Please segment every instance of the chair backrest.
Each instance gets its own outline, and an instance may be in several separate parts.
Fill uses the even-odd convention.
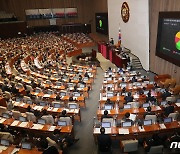
[[[124,152],[131,152],[139,150],[138,149],[138,141],[136,140],[124,140],[126,141],[122,141],[124,148]]]
[[[0,115],[1,115],[6,112],[7,112],[7,108],[2,106],[0,106]]]
[[[26,85],[26,87],[28,91],[32,91],[33,89],[30,85]]]
[[[14,140],[13,135],[8,132],[0,132],[0,139],[4,139],[7,140],[12,143]]]
[[[111,123],[111,127],[115,126],[115,123],[113,118],[104,118],[103,117],[102,122],[110,122]]]
[[[72,121],[70,117],[60,117],[59,120],[62,121],[66,121],[67,126],[68,125],[72,125]]]
[[[45,115],[40,118],[44,119],[46,122],[46,124],[50,124],[53,125],[54,123],[54,117],[53,119],[52,115]]]
[[[152,123],[156,123],[157,119],[157,116],[155,115],[146,115],[145,118],[145,120],[150,120],[151,118],[152,122]]]
[[[22,114],[18,111],[12,110],[12,115],[14,119],[19,120],[19,118],[21,115]]]
[[[48,89],[47,93],[51,95],[52,93],[53,95],[53,90],[49,89]]]
[[[164,149],[163,145],[158,145],[160,146],[151,146],[150,150],[149,150],[148,154],[152,154],[150,153],[154,154],[152,153],[156,154],[160,154],[163,153],[163,147]]]
[[[173,97],[168,97],[167,96],[166,101],[175,102],[176,102],[176,97],[172,96]]]
[[[29,121],[36,122],[36,118],[34,114],[30,112],[26,112],[27,120]]]
[[[177,112],[173,113],[170,113],[168,116],[168,117],[172,117],[173,120],[177,120],[179,113]]]
[[[11,98],[11,93],[7,91],[5,91],[6,98]]]

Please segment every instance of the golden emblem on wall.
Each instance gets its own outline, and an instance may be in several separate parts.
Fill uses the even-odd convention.
[[[129,20],[130,14],[129,10],[129,6],[128,6],[127,2],[123,2],[121,9],[121,15],[122,19],[126,24]]]

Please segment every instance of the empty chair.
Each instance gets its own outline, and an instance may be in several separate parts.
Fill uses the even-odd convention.
[[[110,122],[111,123],[111,127],[115,126],[115,123],[113,118],[104,118],[103,117],[102,122]]]
[[[177,120],[179,113],[177,112],[173,113],[171,113],[167,116],[170,117],[171,117],[173,121],[176,120]]]
[[[151,146],[150,150],[149,150],[148,154],[159,154],[163,153],[163,147],[164,149],[163,145],[158,145],[160,146]]]
[[[53,125],[54,123],[54,119],[52,115],[45,115],[40,118],[44,119],[46,122],[46,124],[49,124]]]
[[[33,90],[32,86],[28,85],[26,85],[26,89],[31,92],[32,90],[33,92]]]
[[[7,112],[7,108],[2,106],[0,106],[0,116],[2,116],[2,114]]]
[[[26,112],[27,120],[29,121],[36,122],[36,118],[34,114],[30,112]]]
[[[21,115],[21,112],[13,110],[12,111],[12,115],[14,119],[18,120]]]
[[[166,100],[166,101],[175,102],[176,102],[176,97],[172,96],[171,97],[167,97]]]
[[[72,125],[72,121],[70,117],[61,117],[60,116],[59,121],[65,121],[67,125]]]
[[[157,119],[157,116],[155,115],[146,115],[145,118],[145,120],[152,120],[152,123],[156,123]]]
[[[133,152],[138,150],[138,140],[125,140],[121,141],[120,145],[121,143],[121,147],[123,150],[123,152]]]

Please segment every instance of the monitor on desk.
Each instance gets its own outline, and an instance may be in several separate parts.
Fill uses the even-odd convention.
[[[112,88],[113,86],[113,84],[109,84],[106,86]]]
[[[125,88],[126,87],[126,83],[121,83],[120,86],[121,84],[121,88]]]
[[[161,104],[163,106],[167,104],[167,101],[162,101]]]
[[[101,125],[101,127],[107,128],[111,128],[111,122],[102,122]]]
[[[30,150],[31,148],[31,144],[27,142],[22,142],[22,149],[26,149]]]
[[[105,79],[108,81],[111,81],[112,79],[113,78],[109,77]]]
[[[60,96],[66,96],[66,92],[60,92]]]
[[[168,118],[164,118],[164,123],[168,123],[172,122],[172,117],[166,117]]]
[[[27,104],[28,104],[32,105],[32,103],[33,105],[32,100],[27,100]]]
[[[6,119],[10,118],[10,115],[7,113],[2,113],[2,117],[4,118],[8,118]]]
[[[147,89],[146,91],[145,89],[144,94],[147,95],[149,91]]]
[[[113,108],[114,107],[110,104],[105,104],[104,106],[104,110],[112,110]]]
[[[160,89],[161,94],[162,93],[165,93],[166,92],[165,89]]]
[[[44,101],[40,102],[40,106],[46,106],[46,102],[42,102]]]
[[[84,88],[86,86],[84,84],[80,84],[79,86],[80,88]]]
[[[74,95],[74,97],[80,97],[82,95],[79,93],[75,92]]]
[[[84,81],[88,81],[88,77],[84,77],[83,80]]]
[[[58,124],[58,126],[67,126],[67,122],[65,121],[60,121],[59,119]]]
[[[146,108],[150,106],[150,103],[144,103],[143,106],[143,108]]]
[[[54,103],[54,108],[61,108],[61,104],[59,103]]]
[[[112,93],[107,93],[107,97],[113,97],[115,95]]]
[[[10,145],[9,141],[5,139],[1,139],[1,145],[5,146],[9,146]]]
[[[124,107],[124,109],[130,109],[131,108],[131,104],[125,104]]]
[[[149,120],[144,120],[144,126],[152,125],[152,120],[151,119]]]
[[[21,116],[19,117],[19,121],[24,122],[26,122],[27,121],[25,117]]]
[[[20,102],[21,100],[22,99],[18,97],[17,99],[16,97],[16,102]]]
[[[45,119],[40,119],[42,118],[38,119],[38,122],[36,123],[44,125],[46,123]]]
[[[69,109],[77,109],[77,105],[75,104],[69,104]]]
[[[132,126],[132,122],[130,121],[126,122],[122,122],[122,127],[131,127]]]
[[[72,87],[73,87],[73,83],[67,83],[67,84],[69,88]]]

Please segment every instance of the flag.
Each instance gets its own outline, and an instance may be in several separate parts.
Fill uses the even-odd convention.
[[[120,48],[121,44],[121,30],[119,26],[118,40],[118,45]]]

